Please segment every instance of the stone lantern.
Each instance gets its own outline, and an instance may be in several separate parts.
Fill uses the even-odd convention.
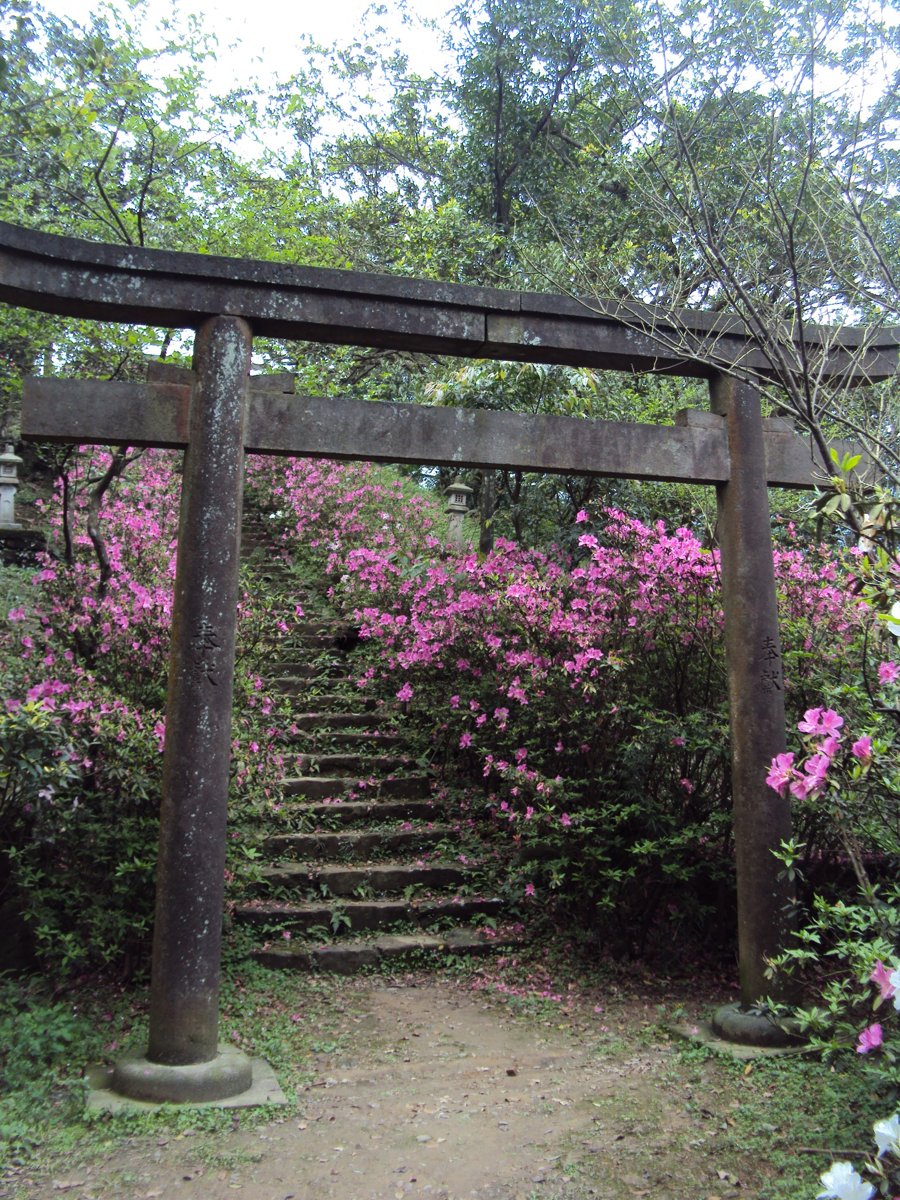
[[[445,510],[449,517],[449,537],[452,543],[461,548],[465,545],[463,526],[464,519],[470,508],[470,499],[473,494],[473,489],[467,486],[458,476],[446,490],[447,503]]]
[[[14,448],[12,442],[7,442],[3,452],[0,456],[0,529],[7,529],[16,530],[22,528],[15,520],[14,499],[17,489],[18,475],[17,477],[18,466],[24,461],[14,453]]]

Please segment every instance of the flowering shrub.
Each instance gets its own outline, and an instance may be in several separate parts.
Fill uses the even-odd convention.
[[[805,757],[797,762],[793,750],[777,756],[770,768],[766,782],[781,795],[793,797],[798,830],[826,829],[841,848],[863,894],[870,893],[872,885],[864,858],[876,855],[896,858],[900,853],[900,774],[895,753],[895,725],[889,716],[876,710],[870,714],[867,731],[854,738],[847,731],[843,717],[833,710],[821,707],[807,710],[797,727],[803,738]],[[817,850],[822,851],[822,835],[817,839]],[[885,693],[895,690],[892,684],[883,689]]]
[[[372,466],[249,457],[246,501],[261,514],[268,535],[311,604],[325,577],[332,606],[356,619],[368,651],[357,684],[402,703],[437,765],[465,783],[480,783],[508,893],[539,908],[552,896],[573,918],[638,952],[655,936],[731,928],[721,911],[732,902],[729,759],[717,557],[688,530],[641,523],[620,512],[578,513],[576,554],[530,550],[501,541],[484,560],[445,546],[443,517],[430,496],[396,474]],[[10,862],[21,893],[36,897],[29,919],[47,955],[114,957],[136,929],[141,945],[149,920],[177,507],[180,459],[173,453],[88,452],[71,460],[49,518],[57,545],[37,574],[34,601],[13,607],[0,634],[8,721],[0,751],[16,821]],[[240,610],[233,801],[237,822],[228,871],[253,860],[255,845],[242,830],[241,814],[267,810],[286,760],[290,719],[264,687],[260,671],[270,635],[294,618],[296,603],[282,604],[272,621],[271,583],[250,569]],[[789,535],[777,556],[789,701],[807,707],[825,679],[849,689],[848,644],[861,635],[860,607],[841,583],[838,566],[827,553],[803,554]],[[52,781],[29,779],[15,764],[16,737],[42,740]],[[843,852],[833,806],[823,806],[807,839],[825,853]],[[866,770],[865,755],[848,753],[847,769]],[[111,900],[110,880],[119,880],[122,894]]]
[[[795,1011],[814,1048],[825,1054],[856,1051],[874,1076],[892,1080],[900,1033],[895,1019],[872,1020],[872,982],[878,987],[874,1008],[896,997],[900,971],[882,965],[893,960],[900,930],[900,889],[896,882],[896,866],[900,852],[900,779],[896,741],[897,671],[894,662],[881,662],[876,672],[881,685],[865,732],[851,731],[836,710],[820,707],[808,710],[797,726],[803,737],[803,757],[791,751],[774,759],[766,781],[781,794],[794,796],[801,824],[809,828],[825,825],[843,852],[843,862],[855,878],[857,901],[845,900],[846,886],[814,895],[811,915],[797,932],[791,945],[773,963],[772,970],[794,978],[815,1001]],[[816,864],[807,847],[798,843],[783,847],[782,856],[789,870],[805,872]]]
[[[147,451],[113,479],[98,504],[94,495],[114,459],[107,451],[88,451],[67,461],[65,477],[46,513],[54,544],[33,579],[32,593],[0,615],[0,674],[5,700],[0,717],[0,831],[6,851],[0,873],[0,888],[25,921],[39,956],[65,970],[118,960],[135,969],[145,961],[153,910],[165,696],[177,529],[180,455]],[[277,706],[265,693],[259,675],[259,629],[267,595],[253,583],[243,599],[235,729],[235,815],[239,820],[243,807],[268,801],[281,770]],[[230,846],[230,874],[244,863],[252,846],[243,836]]]
[[[39,619],[46,641],[41,668],[82,668],[113,684],[121,697],[159,709],[164,704],[177,534],[180,456],[173,452],[148,450],[134,455],[88,447],[65,463],[52,503],[44,505],[52,553],[46,555],[35,582],[39,587]],[[26,657],[37,652],[23,640]],[[37,672],[49,681],[53,670]]]
[[[396,547],[336,547],[329,561],[341,602],[350,608],[373,652],[360,687],[382,686],[408,705],[410,718],[424,729],[436,761],[485,781],[487,808],[518,864],[507,876],[509,891],[520,898],[555,896],[583,923],[597,928],[614,911],[606,932],[628,930],[628,948],[642,949],[653,929],[697,928],[708,914],[731,902],[729,763],[717,554],[704,549],[689,530],[647,525],[610,510],[594,532],[587,512],[580,512],[579,558],[525,549],[500,540],[484,561],[419,541],[416,554]],[[804,692],[824,669],[837,673],[857,616],[827,555],[817,562],[789,546],[777,558],[783,609],[803,637],[790,659],[792,695]]]

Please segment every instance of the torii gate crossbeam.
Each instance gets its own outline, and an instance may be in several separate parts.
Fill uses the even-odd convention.
[[[169,689],[148,1056],[117,1067],[118,1090],[135,1098],[181,1101],[230,1097],[247,1087],[247,1065],[217,1051],[219,961],[243,451],[509,467],[712,483],[716,486],[720,517],[731,716],[742,1001],[748,1007],[763,994],[765,957],[782,945],[790,893],[771,852],[790,831],[790,808],[764,782],[765,765],[785,744],[783,691],[766,486],[811,487],[822,470],[807,444],[779,425],[765,428],[756,391],[722,373],[748,363],[765,370],[751,338],[735,323],[678,315],[695,340],[676,356],[659,334],[667,316],[645,309],[646,327],[634,329],[635,316],[551,297],[97,245],[0,226],[0,298],[42,310],[112,320],[197,327],[193,373],[132,385],[33,380],[26,387],[22,426],[28,438],[186,446]],[[682,424],[665,428],[276,395],[248,379],[252,339],[255,333],[443,353],[669,372],[710,378],[712,413],[686,415]],[[896,372],[896,338],[824,332],[810,340],[820,376],[863,382]]]

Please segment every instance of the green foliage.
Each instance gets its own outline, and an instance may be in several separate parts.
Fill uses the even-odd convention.
[[[771,1164],[772,1174],[758,1192],[760,1200],[808,1200],[817,1193],[818,1177],[832,1159],[866,1154],[871,1144],[872,1124],[884,1115],[888,1101],[871,1087],[871,1082],[857,1073],[824,1069],[820,1063],[797,1057],[782,1059],[760,1059],[751,1065],[733,1068],[736,1076],[740,1070],[737,1098],[728,1113],[727,1129],[720,1150],[732,1149]],[[809,1148],[799,1157],[798,1147]]]
[[[50,998],[40,983],[0,976],[0,1161],[6,1163],[27,1161],[38,1151],[45,1138],[47,1123],[55,1117],[73,1116],[82,1096],[76,1063],[80,1059],[82,1047],[92,1039],[92,1025],[88,1018],[77,1014],[70,1003]]]
[[[832,712],[831,724],[838,733],[826,740],[816,731],[805,738],[806,757],[801,770],[789,763],[790,773],[772,784],[797,793],[801,829],[828,828],[836,851],[824,864],[821,850],[813,854],[797,839],[783,846],[779,857],[804,894],[809,892],[808,876],[814,876],[816,888],[786,949],[771,962],[770,973],[784,993],[796,999],[796,1016],[813,1050],[829,1058],[856,1053],[877,1087],[895,1084],[898,1043],[895,1014],[888,1001],[897,991],[889,978],[896,965],[896,949],[900,935],[900,891],[894,879],[900,855],[900,796],[894,723],[877,711],[870,711],[866,734],[853,741],[856,730],[840,727]],[[819,709],[806,714],[800,729],[815,724]],[[882,704],[896,687],[890,682],[880,698]],[[855,895],[848,888],[851,878],[856,886]]]
[[[64,1002],[53,1002],[41,996],[37,988],[0,976],[0,1093],[14,1089],[21,1091],[37,1083],[51,1070],[72,1058],[73,1049],[84,1035],[84,1019],[74,1014],[70,1005]]]
[[[794,1012],[814,1051],[827,1056],[855,1049],[859,1032],[872,1018],[874,993],[869,977],[878,961],[891,962],[900,932],[900,889],[888,883],[854,902],[815,895],[809,918],[795,935],[789,948],[772,962],[773,973],[803,982],[808,1001],[799,1005]],[[887,1082],[893,1080],[895,1055],[887,1053],[866,1060],[866,1066]]]
[[[135,727],[114,712],[106,716],[90,739],[71,731],[57,716],[37,703],[24,705],[6,716],[7,725],[17,722],[16,734],[25,726],[40,788],[34,805],[25,802],[17,809],[18,835],[6,846],[8,885],[41,958],[65,973],[93,964],[124,960],[134,971],[143,961],[153,910],[153,881],[158,824],[158,748],[152,734]],[[59,756],[55,775],[53,753]]]
[[[51,814],[56,805],[71,806],[78,773],[72,761],[75,751],[72,741],[56,716],[39,701],[29,701],[12,710],[0,711],[0,837],[14,844],[21,842],[26,833],[38,839],[44,839],[55,822]]]

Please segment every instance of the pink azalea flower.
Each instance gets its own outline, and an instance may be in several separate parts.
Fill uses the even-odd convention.
[[[819,732],[821,716],[823,711],[821,707],[806,710],[802,720],[798,723],[797,727],[800,732],[812,734]]]
[[[587,511],[583,509],[580,509],[575,518],[575,523],[583,523],[589,520],[589,515]]]
[[[789,790],[794,799],[805,800],[809,794],[815,790],[815,781],[811,778],[797,777],[791,782]]]
[[[560,824],[565,827],[571,826],[572,822],[571,818],[568,813],[563,813],[560,818]]]
[[[880,1023],[874,1023],[860,1032],[856,1049],[857,1054],[867,1054],[872,1050],[880,1047],[883,1043],[883,1031]]]
[[[838,731],[844,724],[844,720],[836,711],[828,709],[823,712],[821,718],[821,732],[839,739]]]
[[[464,732],[461,736],[459,742],[459,747],[462,749],[468,748],[471,744],[472,740],[472,736],[470,732]]]
[[[798,724],[797,728],[800,732],[822,736],[836,735],[838,730],[843,726],[844,722],[843,718],[833,710],[823,710],[820,706],[806,711],[803,718]]]
[[[870,736],[864,735],[854,742],[851,748],[851,753],[864,764],[868,763],[871,759],[872,755],[872,741]]]
[[[530,882],[525,885],[524,893],[526,897],[534,897],[536,892],[535,885]]]
[[[894,987],[891,981],[891,976],[892,972],[887,969],[879,959],[869,977],[869,980],[877,984],[880,991],[880,1000],[889,999],[893,997],[894,993]]]
[[[793,752],[787,752],[778,755],[773,759],[766,780],[769,787],[779,793],[782,797],[786,796],[788,787],[793,777],[793,765],[795,756]]]
[[[396,692],[396,698],[402,702],[407,702],[413,697],[413,689],[408,681]]]
[[[885,685],[895,683],[900,677],[900,666],[892,661],[879,663],[878,670],[878,678],[880,684]]]
[[[816,788],[820,788],[824,784],[831,761],[827,754],[819,753],[810,757],[804,765],[804,771],[810,777],[811,785]]]

